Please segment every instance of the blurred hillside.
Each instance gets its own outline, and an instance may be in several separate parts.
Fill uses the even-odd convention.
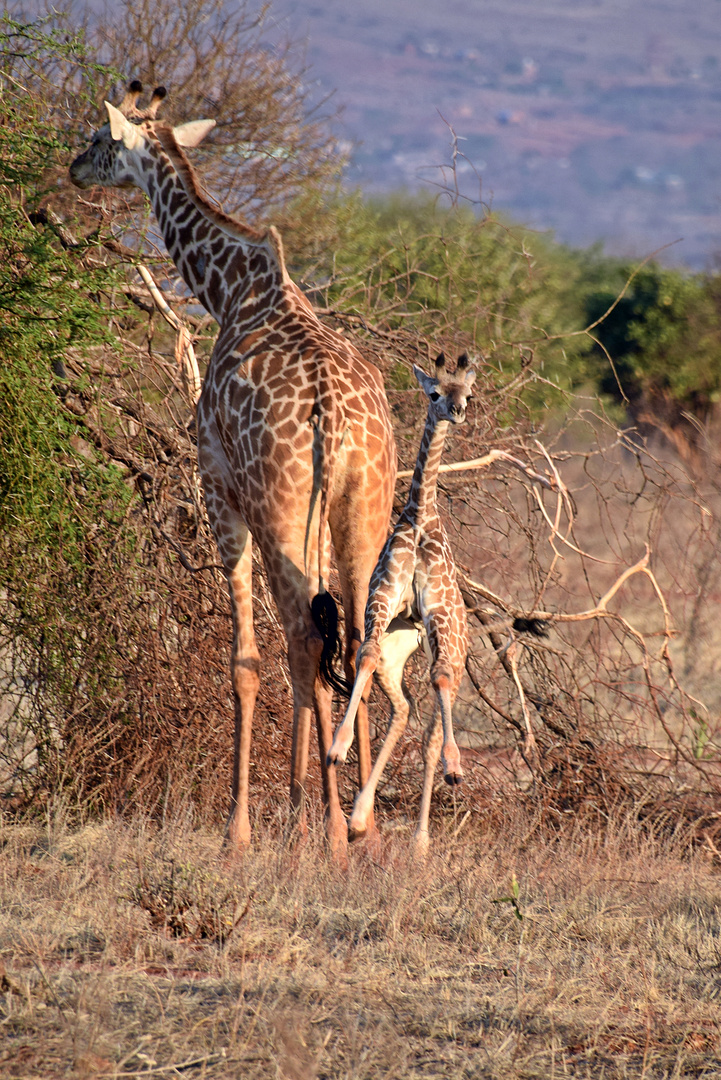
[[[451,159],[450,124],[459,138],[458,178],[463,193],[538,229],[552,229],[559,240],[581,247],[602,240],[608,253],[637,257],[674,243],[660,258],[668,263],[701,269],[710,266],[721,249],[721,22],[718,1],[599,0],[595,2],[507,0],[502,5],[481,0],[457,0],[440,6],[433,0],[415,0],[412,5],[395,0],[359,0],[351,7],[326,0],[273,0],[268,38],[283,31],[306,43],[306,58],[320,98],[335,90],[332,104],[343,109],[337,132],[355,146],[348,180],[366,191],[383,191],[445,181],[440,167]]]

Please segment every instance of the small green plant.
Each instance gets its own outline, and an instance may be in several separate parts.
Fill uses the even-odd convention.
[[[709,727],[707,720],[702,717],[698,717],[698,721],[693,731],[693,755],[696,761],[704,758],[706,750],[711,738]]]
[[[502,904],[507,903],[511,905],[514,911],[515,916],[519,921],[523,921],[523,915],[520,909],[519,898],[520,888],[514,871],[511,877],[510,895],[496,898],[491,901],[494,904]]]

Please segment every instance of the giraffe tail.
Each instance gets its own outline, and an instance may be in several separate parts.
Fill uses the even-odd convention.
[[[313,412],[316,437],[314,441],[314,481],[319,498],[318,537],[318,590],[310,603],[312,619],[321,636],[323,643],[319,666],[319,674],[325,685],[345,697],[350,699],[352,684],[336,669],[343,652],[339,629],[338,606],[326,588],[323,573],[323,566],[330,564],[329,496],[333,489],[334,463],[338,450],[338,422],[337,407],[334,395],[330,394],[330,400],[325,400],[319,389]]]
[[[525,632],[537,637],[549,637],[549,624],[548,620],[537,618],[524,618],[520,617],[513,620],[513,629],[517,632],[521,633]]]
[[[337,671],[335,666],[342,654],[342,646],[338,628],[338,608],[331,594],[323,589],[311,600],[311,613],[314,623],[322,638],[323,644],[319,668],[320,677],[327,686],[335,690],[346,698],[350,697],[352,687],[346,678]]]

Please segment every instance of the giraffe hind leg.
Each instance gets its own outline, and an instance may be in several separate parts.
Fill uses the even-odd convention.
[[[323,643],[314,626],[307,626],[305,634],[288,627],[288,656],[293,688],[293,735],[291,759],[291,802],[295,823],[303,836],[307,831],[306,786],[308,766],[310,729],[313,711],[315,711],[319,749],[324,758],[321,764],[326,812],[326,834],[332,854],[342,862],[347,841],[347,828],[340,804],[335,776],[326,773],[325,754],[331,736],[331,707],[330,694],[318,678],[320,659]]]
[[[452,708],[455,697],[453,676],[445,673],[432,672],[432,682],[437,696],[443,735],[441,751],[441,757],[445,782],[451,786],[461,784],[464,776],[461,761],[460,751],[454,737],[452,719]]]
[[[332,857],[339,866],[343,867],[347,861],[347,846],[348,838],[346,821],[340,805],[336,772],[327,766],[327,755],[332,739],[332,693],[321,679],[316,679],[315,704],[317,729],[326,816],[326,833]]]
[[[433,716],[425,737],[423,750],[424,766],[423,786],[418,819],[413,839],[416,859],[421,863],[426,857],[429,845],[429,818],[435,771],[441,753],[442,731],[439,712],[435,708]]]

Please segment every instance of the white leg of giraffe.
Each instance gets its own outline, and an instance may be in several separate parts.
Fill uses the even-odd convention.
[[[331,508],[331,528],[342,592],[345,626],[344,671],[349,684],[354,686],[358,669],[359,652],[364,635],[366,607],[369,593],[369,583],[381,550],[387,538],[388,514],[385,506],[380,501],[380,490],[366,500],[367,515],[347,515],[344,499],[340,499]],[[367,699],[370,689],[370,680],[366,680],[354,717],[358,756],[359,789],[365,785],[371,770],[371,762]]]
[[[353,740],[356,717],[367,686],[380,660],[382,639],[397,612],[402,606],[402,598],[406,590],[405,582],[399,574],[397,580],[381,583],[371,596],[368,603],[369,617],[366,623],[366,637],[357,654],[357,672],[350,699],[343,720],[336,731],[328,757],[328,764],[344,763]]]
[[[333,737],[332,716],[332,692],[318,678],[315,689],[315,703],[317,730],[326,813],[326,832],[331,852],[335,860],[341,863],[345,862],[348,836],[346,821],[340,805],[336,771],[328,767],[326,760]]]
[[[419,647],[419,632],[417,627],[404,620],[396,619],[391,624],[381,643],[381,655],[376,671],[376,678],[391,704],[391,714],[387,733],[367,782],[357,796],[348,826],[349,839],[354,840],[366,834],[373,811],[375,793],[384,768],[398,740],[403,733],[407,724],[409,712],[409,703],[403,690],[403,672],[408,659]]]
[[[362,641],[357,627],[363,627],[367,591],[362,607],[357,596],[353,596],[350,603],[344,600],[344,610],[346,621],[344,660],[344,668],[346,679],[354,686],[358,668],[358,656]],[[370,773],[371,765],[370,738],[367,701],[370,690],[370,680],[366,680],[354,715],[358,758],[358,768],[359,788],[363,787]]]
[[[357,670],[350,700],[343,719],[337,729],[327,756],[328,766],[346,762],[348,751],[353,742],[356,716],[366,688],[372,677],[380,657],[380,647],[373,639],[362,644],[357,656]]]
[[[414,843],[415,856],[418,861],[423,861],[427,855],[429,844],[429,815],[436,767],[440,756],[443,736],[440,713],[437,707],[427,731],[423,749],[424,769],[423,788],[417,824],[413,839]]]

